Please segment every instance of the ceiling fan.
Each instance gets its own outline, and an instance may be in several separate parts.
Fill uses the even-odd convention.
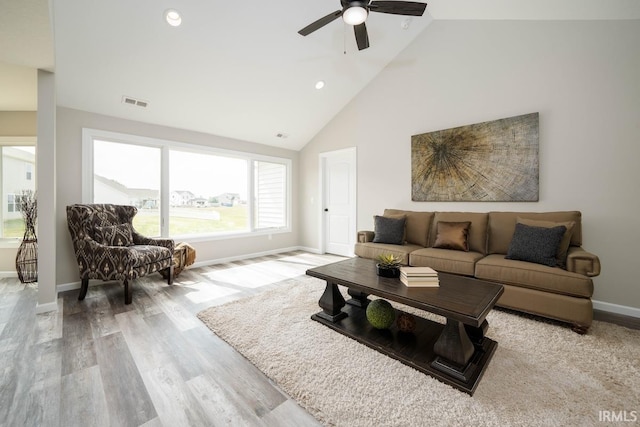
[[[369,47],[369,41],[366,26],[364,22],[367,18],[369,11],[374,12],[412,16],[422,16],[426,8],[427,4],[418,2],[406,1],[376,1],[340,0],[342,8],[323,17],[298,31],[302,36],[306,36],[328,24],[341,16],[346,24],[353,25],[357,44],[359,51]]]

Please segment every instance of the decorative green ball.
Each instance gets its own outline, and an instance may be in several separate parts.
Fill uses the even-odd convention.
[[[367,319],[372,326],[377,329],[388,329],[393,323],[395,319],[395,310],[387,300],[377,299],[369,303],[366,310],[366,315]]]

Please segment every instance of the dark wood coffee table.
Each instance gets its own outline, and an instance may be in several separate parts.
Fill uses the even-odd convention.
[[[440,286],[435,288],[421,287],[406,287],[399,279],[379,277],[376,273],[375,261],[361,258],[354,258],[307,270],[306,274],[326,281],[326,288],[318,304],[324,310],[310,317],[315,320],[370,347],[472,395],[476,388],[497,346],[496,342],[485,336],[488,326],[485,318],[503,292],[503,285],[458,275],[439,273]],[[372,327],[366,319],[366,307],[369,302],[368,295],[373,295],[446,317],[446,325],[415,316],[416,328],[412,333],[402,332],[394,325],[389,330],[379,330]],[[337,286],[346,286],[351,299],[345,301]]]

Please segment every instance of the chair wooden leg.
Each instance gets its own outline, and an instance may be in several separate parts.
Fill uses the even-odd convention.
[[[172,264],[168,269],[168,274],[167,283],[170,285],[172,285],[173,281],[174,271],[174,265]]]
[[[89,278],[84,278],[82,279],[81,280],[81,286],[80,293],[77,299],[81,301],[85,299],[88,289]]]
[[[132,285],[130,285],[128,279],[125,279],[124,281],[125,301],[125,305],[130,304],[132,303],[132,299],[133,289]]]

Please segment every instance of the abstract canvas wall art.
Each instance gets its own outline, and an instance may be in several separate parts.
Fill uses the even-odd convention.
[[[539,168],[538,157],[539,135],[539,113],[533,113],[519,116],[415,135],[411,137],[412,189],[412,201],[496,201],[507,202],[538,201],[539,193]]]

